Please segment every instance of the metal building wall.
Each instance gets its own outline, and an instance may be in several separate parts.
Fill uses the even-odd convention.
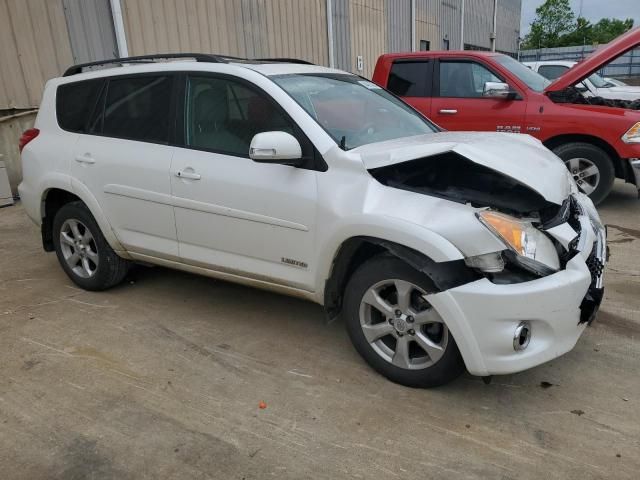
[[[110,0],[63,0],[65,14],[72,50],[74,63],[81,63],[118,57],[116,40],[110,4]]]
[[[421,40],[430,42],[430,49],[435,50],[442,49],[440,31],[440,5],[441,0],[416,0],[415,13],[416,44],[414,49],[419,50]]]
[[[349,71],[352,65],[351,48],[350,21],[350,7],[349,0],[327,0],[332,2],[333,34],[334,48],[334,60],[336,68]]]
[[[387,46],[389,51],[394,52],[411,51],[411,1],[409,0],[386,1],[386,23],[388,44]]]
[[[44,84],[48,79],[59,75],[72,61],[72,54],[61,0],[2,0],[0,6],[0,109],[21,109],[39,106]]]
[[[192,52],[217,53],[249,57],[295,57],[326,65],[328,59],[328,48],[326,22],[326,0],[194,0],[177,2],[173,0],[121,0],[130,55],[138,55],[162,52]]]
[[[387,51],[387,44],[385,10],[385,0],[351,0],[350,20],[352,61],[356,63],[351,66],[350,70],[368,78],[372,76],[376,61],[381,52]],[[357,58],[362,56],[362,71],[357,68]]]
[[[465,6],[465,43],[486,49],[490,49],[490,34],[493,22],[493,0],[467,0]],[[521,0],[498,0],[496,49],[500,51],[517,52],[517,41],[520,31]]]

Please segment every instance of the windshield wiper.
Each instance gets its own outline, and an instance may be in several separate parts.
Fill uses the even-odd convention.
[[[339,145],[341,149],[346,150],[346,137],[347,136],[343,135],[340,140]]]

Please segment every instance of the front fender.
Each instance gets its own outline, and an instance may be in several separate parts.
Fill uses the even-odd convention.
[[[321,243],[319,250],[320,253],[316,281],[316,289],[318,302],[323,304],[325,283],[331,274],[333,263],[341,247],[345,242],[354,237],[370,237],[382,241],[391,242],[419,252],[437,263],[464,259],[463,254],[450,242],[440,235],[422,226],[400,219],[388,217],[373,218],[368,215],[357,216],[342,220],[338,225],[334,225],[333,233]]]

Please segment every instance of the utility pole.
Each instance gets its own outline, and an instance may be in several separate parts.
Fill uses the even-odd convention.
[[[493,24],[492,31],[490,35],[490,39],[491,51],[495,52],[496,48],[497,25],[497,4],[498,0],[494,0],[493,13]]]

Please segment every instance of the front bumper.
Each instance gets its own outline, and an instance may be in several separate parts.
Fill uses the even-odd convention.
[[[602,298],[603,286],[603,272],[606,259],[606,233],[591,202],[579,195],[576,217],[580,231],[571,247],[572,256],[563,270],[549,276],[526,282],[506,285],[493,283],[486,278],[446,291],[431,295],[427,299],[439,312],[455,338],[469,372],[481,376],[512,373],[528,369],[553,359],[571,350],[584,330],[586,324],[593,320]],[[524,321],[530,325],[531,339],[526,349],[515,351],[513,342],[514,332],[519,324]]]
[[[638,190],[638,194],[640,198],[640,158],[632,158],[628,160],[635,180],[635,184]]]

